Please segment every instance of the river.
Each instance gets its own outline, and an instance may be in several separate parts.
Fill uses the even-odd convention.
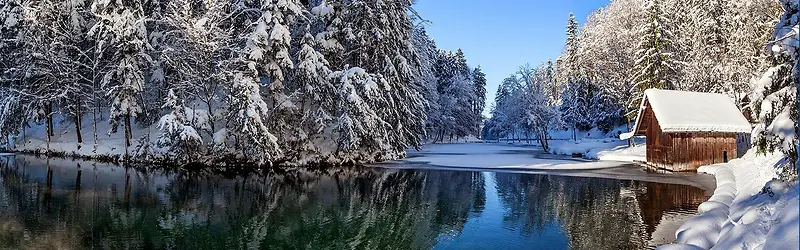
[[[136,168],[82,161],[17,155],[0,157],[0,248],[75,248],[284,249],[643,249],[674,241],[674,231],[680,223],[695,214],[697,206],[708,198],[710,191],[701,185],[672,184],[673,175],[648,172],[648,178],[615,178],[614,172],[629,172],[625,176],[631,176],[633,170],[606,170],[587,178],[571,173],[550,174],[519,171],[496,172],[489,170],[446,169],[416,164],[411,168],[398,166],[339,168],[320,170],[296,170],[273,173],[234,174],[179,170],[142,166]],[[701,182],[714,181],[712,177],[697,175]]]

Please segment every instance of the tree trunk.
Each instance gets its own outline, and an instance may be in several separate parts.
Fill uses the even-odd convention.
[[[548,136],[546,130],[545,128],[545,130],[539,133],[537,133],[539,138],[539,140],[543,150],[546,152],[550,151],[549,150]]]
[[[50,150],[50,147],[51,139],[53,135],[52,128],[53,130],[52,123],[52,118],[50,110],[51,108],[50,104],[46,104],[45,107],[45,112],[46,120],[45,118],[46,136],[46,141],[47,139],[46,148],[47,152],[51,151]]]
[[[573,133],[573,141],[577,142],[577,133],[575,124],[574,123],[572,127]]]
[[[210,101],[206,101],[206,104],[208,112],[207,112],[209,127],[210,125],[210,136],[213,138],[214,133],[216,133],[215,126],[215,119],[213,113],[214,112]]]
[[[52,111],[48,116],[48,122],[49,132],[49,136],[55,136],[54,130],[54,126],[53,122]]]
[[[92,111],[93,129],[93,153],[96,153],[98,145],[97,123],[97,116],[98,110],[96,109]]]
[[[131,145],[131,128],[130,113],[127,113],[124,118],[125,135],[125,156],[127,160],[128,153],[128,149]]]
[[[53,132],[54,125],[53,127],[52,104],[50,103],[49,102],[46,106],[46,123],[48,135],[48,139],[49,141],[50,137],[54,136],[54,130]]]
[[[628,143],[629,147],[634,147],[635,145],[634,135],[633,137],[632,134],[630,138],[628,138]],[[632,129],[631,119],[628,116],[627,121],[627,126],[629,134],[631,132],[632,132],[633,127]]]
[[[82,136],[81,130],[82,126],[82,119],[81,121],[82,116],[80,108],[76,102],[75,114],[74,118],[75,120],[75,124],[77,140],[77,148],[80,149],[83,141]]]

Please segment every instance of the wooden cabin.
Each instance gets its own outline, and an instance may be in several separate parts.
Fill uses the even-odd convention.
[[[646,136],[646,157],[648,165],[672,171],[695,171],[700,166],[726,162],[740,156],[739,151],[743,150],[737,144],[743,136],[748,136],[752,129],[751,125],[728,96],[719,94],[666,90],[648,89],[644,94],[633,132],[625,134],[620,138],[635,136]]]

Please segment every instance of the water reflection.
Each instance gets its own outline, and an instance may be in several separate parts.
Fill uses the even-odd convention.
[[[606,179],[537,175],[528,175],[497,173],[496,177],[499,197],[507,208],[504,218],[504,223],[522,228],[525,233],[538,232],[553,222],[559,222],[567,235],[572,249],[641,249],[671,242],[676,228],[681,222],[692,215],[699,204],[707,199],[703,191],[694,187],[681,185]],[[662,229],[663,233],[654,234],[657,227],[669,224],[673,227]]]
[[[152,169],[131,168],[77,161],[19,156],[0,158],[0,248],[170,248],[203,249],[259,248],[264,249],[412,249],[482,247],[513,248],[538,246],[536,242],[551,242],[542,246],[568,246],[578,249],[637,249],[653,244],[654,236],[669,215],[691,213],[705,197],[703,190],[687,186],[604,179],[521,174],[450,171],[395,170],[371,168],[356,168],[231,176],[218,174]]]

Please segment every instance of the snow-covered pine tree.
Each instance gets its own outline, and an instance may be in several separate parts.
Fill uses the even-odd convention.
[[[728,84],[727,75],[727,53],[729,49],[728,37],[730,24],[727,13],[727,0],[710,0],[695,2],[689,9],[681,12],[688,12],[691,20],[678,26],[678,30],[684,27],[681,35],[690,41],[689,56],[686,63],[684,84],[683,89],[693,91],[727,93],[733,94],[742,90],[732,90],[733,85]]]
[[[581,72],[580,74],[578,64],[579,58],[578,51],[579,41],[578,39],[579,35],[578,30],[579,28],[577,22],[573,13],[570,13],[567,23],[566,30],[566,37],[564,57],[563,63],[565,78],[564,76],[565,82],[575,81],[576,79],[581,77]]]
[[[497,116],[497,121],[496,132],[500,137],[504,137],[510,139],[519,139],[520,124],[524,123],[522,119],[524,114],[521,103],[523,102],[523,86],[516,75],[511,75],[505,78],[499,87],[495,100],[495,109],[493,113],[493,119]]]
[[[435,89],[436,93],[436,99],[429,99],[429,103],[434,103],[429,111],[429,117],[427,120],[428,133],[431,134],[434,143],[444,140],[446,133],[444,115],[449,107],[442,105],[444,91],[451,82],[450,80],[455,76],[456,64],[453,53],[442,50],[438,50],[432,71],[436,79]]]
[[[143,74],[145,83],[145,87],[140,95],[140,105],[142,109],[141,113],[135,117],[136,124],[144,124],[148,125],[157,122],[160,117],[160,113],[169,88],[165,78],[167,74],[169,74],[163,54],[166,48],[164,33],[171,30],[165,19],[165,4],[160,0],[143,0],[143,5],[142,9],[145,17],[146,43],[143,51],[146,64],[143,68]],[[149,132],[140,138],[141,141],[151,141]]]
[[[561,63],[557,69],[565,87],[561,95],[561,110],[564,120],[573,131],[573,140],[577,140],[577,130],[589,127],[589,118],[588,111],[590,98],[586,98],[592,95],[589,82],[579,66],[579,56],[578,52],[579,46],[579,39],[578,26],[574,14],[570,13],[566,28],[566,41],[563,55],[561,57]]]
[[[650,0],[648,8],[647,21],[639,32],[641,36],[636,54],[638,58],[634,67],[635,74],[633,79],[636,83],[640,93],[649,88],[658,88],[675,89],[675,71],[672,65],[675,63],[671,58],[672,42],[672,35],[667,25],[667,21],[664,16],[660,0]]]
[[[472,73],[473,85],[475,89],[474,92],[475,97],[476,97],[474,106],[475,128],[475,135],[480,137],[480,127],[483,120],[483,112],[485,108],[486,96],[486,85],[487,83],[486,76],[481,69],[479,65],[478,67],[474,69]]]
[[[411,41],[412,25],[409,11],[412,1],[408,0],[382,1],[368,1],[362,0],[340,1],[333,5],[336,10],[331,26],[336,27],[325,34],[326,38],[332,36],[336,39],[327,39],[321,47],[338,49],[330,40],[336,40],[343,50],[326,57],[335,69],[347,69],[351,67],[360,67],[371,73],[381,75],[389,85],[383,92],[386,105],[374,106],[376,113],[395,128],[396,132],[392,133],[390,142],[395,152],[402,154],[407,147],[418,147],[425,132],[426,110],[426,102],[421,94],[426,86],[420,86],[413,80],[419,61]]]
[[[7,56],[0,58],[0,87],[8,87],[14,79],[19,79],[19,70],[14,70],[15,60],[22,51],[18,48],[17,38],[22,27],[22,7],[17,1],[11,0],[0,0],[0,53]]]
[[[277,142],[278,138],[273,135],[267,126],[266,120],[270,118],[269,107],[262,97],[260,89],[260,83],[252,76],[239,72],[234,75],[233,82],[229,95],[227,98],[229,112],[227,116],[228,121],[227,136],[215,135],[215,137],[223,137],[231,136],[236,140],[235,147],[237,157],[246,160],[254,160],[258,165],[266,164],[270,164],[282,156],[282,151]],[[217,138],[215,144],[224,144],[223,139]]]
[[[588,114],[589,101],[585,92],[588,85],[587,81],[584,79],[579,79],[567,83],[565,88],[562,93],[560,110],[563,120],[573,132],[573,140],[577,142],[577,130],[582,129],[586,129],[591,123]]]
[[[441,112],[441,107],[438,102],[439,98],[438,86],[438,79],[436,73],[436,69],[439,55],[439,51],[436,47],[435,42],[427,34],[423,26],[416,26],[413,32],[412,41],[420,62],[420,68],[415,77],[415,81],[418,81],[417,85],[424,86],[423,97],[427,102],[426,140],[432,141],[436,139],[438,124],[440,124]]]
[[[764,44],[770,41],[777,19],[783,11],[779,1],[769,0],[748,0],[744,1],[728,1],[727,13],[725,14],[730,25],[727,30],[728,49],[726,63],[726,75],[727,86],[734,91],[735,102],[744,110],[741,102],[745,96],[751,92],[753,87],[751,83],[758,79],[767,69],[770,65],[763,51]]]
[[[323,151],[314,143],[318,140],[324,140],[324,133],[330,125],[332,119],[331,115],[335,113],[336,101],[338,97],[337,89],[327,77],[332,73],[328,66],[328,62],[320,52],[316,50],[316,42],[310,32],[306,32],[302,39],[297,57],[297,64],[292,83],[292,89],[296,89],[295,102],[298,106],[300,118],[298,119],[302,125],[295,128],[293,137],[295,138],[294,153],[299,154],[314,154]],[[301,157],[299,155],[293,157]]]
[[[631,105],[637,105],[641,100],[642,93],[647,89],[653,88],[666,89],[676,89],[675,74],[675,70],[673,65],[677,63],[672,57],[672,34],[668,28],[667,21],[662,10],[662,6],[660,0],[650,0],[648,4],[646,21],[640,31],[640,37],[636,54],[636,60],[633,69],[633,76],[631,80],[635,83]],[[639,113],[630,111],[629,116],[634,117]]]
[[[800,68],[798,64],[798,55],[800,48],[798,40],[799,14],[798,0],[782,0],[782,5],[785,11],[776,27],[771,40],[767,47],[772,67],[768,69],[757,83],[751,97],[753,101],[751,105],[753,110],[758,117],[759,123],[753,131],[754,143],[760,152],[766,152],[781,151],[789,158],[792,166],[796,166],[798,152],[796,152],[798,143],[797,129],[798,111],[798,72]],[[797,179],[797,168],[788,165],[783,168],[782,177],[788,179]]]
[[[558,82],[555,65],[549,58],[545,64],[544,74],[546,74],[545,78],[548,80],[547,85],[545,86],[548,98],[550,104],[555,105],[561,105],[561,95],[562,89],[561,84]]]
[[[158,124],[158,128],[162,131],[157,141],[157,146],[166,150],[165,154],[170,159],[180,163],[185,163],[196,162],[203,153],[203,142],[202,138],[196,130],[191,125],[186,113],[187,108],[182,100],[175,94],[173,89],[169,89],[163,107],[172,111],[161,117]]]
[[[110,118],[113,126],[109,133],[115,133],[121,122],[125,129],[125,146],[127,155],[127,148],[131,146],[132,130],[132,124],[131,120],[141,112],[142,108],[138,100],[145,87],[145,83],[143,66],[146,60],[142,59],[147,56],[144,52],[147,42],[147,32],[145,24],[144,5],[140,0],[124,1],[96,0],[91,7],[93,13],[100,19],[89,31],[89,36],[96,36],[98,40],[97,50],[101,51],[107,46],[113,46],[118,48],[110,57],[111,64],[102,81],[102,85],[113,99],[111,105]]]
[[[376,112],[377,108],[372,105],[386,105],[385,95],[381,92],[388,87],[388,83],[377,75],[369,74],[363,69],[355,67],[344,71],[333,72],[329,77],[337,88],[338,92],[336,118],[333,128],[335,135],[336,149],[334,153],[339,162],[345,164],[367,161],[380,161],[395,158],[398,153],[391,144],[393,129],[391,125],[387,122]]]
[[[268,85],[264,94],[265,100],[271,109],[270,114],[270,119],[266,121],[272,132],[290,132],[294,126],[291,121],[296,108],[294,104],[287,94],[285,84],[288,71],[294,69],[294,63],[290,54],[291,40],[292,36],[290,30],[296,19],[302,12],[302,5],[296,0],[263,0],[257,8],[261,10],[261,15],[256,19],[256,23],[247,39],[246,46],[250,59],[254,66],[260,81]],[[288,143],[287,139],[291,139],[292,135],[278,135],[279,143],[284,144]]]
[[[440,96],[440,104],[443,108],[443,122],[442,126],[450,141],[467,136],[476,132],[474,127],[475,113],[473,108],[474,88],[470,79],[460,75],[451,78],[451,83],[446,86]]]

